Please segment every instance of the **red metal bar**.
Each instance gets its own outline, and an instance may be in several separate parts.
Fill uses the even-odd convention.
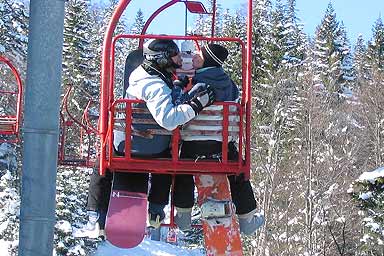
[[[121,0],[118,5],[113,14],[107,29],[104,39],[103,47],[102,66],[101,78],[100,115],[100,125],[99,129],[100,139],[100,162],[99,171],[101,175],[104,175],[107,167],[106,156],[106,140],[108,125],[108,115],[109,105],[110,99],[108,93],[108,86],[110,82],[110,76],[111,72],[110,67],[110,59],[111,55],[110,53],[112,41],[113,33],[120,18],[122,14],[131,0]]]
[[[229,126],[229,105],[223,105],[223,118],[222,125],[223,129],[222,136],[222,161],[223,163],[227,163],[228,159],[228,144]],[[241,124],[239,124],[239,127],[241,127]]]
[[[128,171],[133,169],[145,172],[162,173],[185,173],[190,174],[205,173],[228,174],[239,174],[244,171],[244,164],[241,157],[240,159],[228,161],[227,156],[228,151],[229,119],[230,112],[228,107],[233,106],[237,107],[237,113],[241,114],[242,113],[240,104],[231,102],[219,102],[218,104],[222,105],[224,111],[222,124],[223,126],[223,160],[220,164],[217,160],[200,161],[197,163],[193,160],[179,159],[178,152],[180,139],[179,130],[177,129],[173,131],[172,148],[172,157],[165,159],[154,159],[130,158],[119,156],[114,156],[111,152],[109,155],[109,165],[111,170]],[[112,104],[111,110],[110,127],[112,128],[114,123],[115,109],[121,106],[121,104],[125,104],[126,124],[125,132],[130,135],[126,138],[129,138],[132,131],[131,124],[133,123],[131,118],[133,110],[130,108],[130,104],[143,102],[139,100],[119,99]],[[242,129],[242,123],[239,122],[239,137],[241,141],[244,138],[240,136]],[[126,152],[129,151],[130,144],[130,140],[126,139]],[[112,145],[113,141],[113,134],[109,138],[108,144]],[[112,147],[110,145],[110,151],[112,152]],[[231,114],[236,113],[232,111]]]
[[[199,174],[203,173],[208,174],[234,174],[238,175],[243,172],[244,172],[244,168],[239,169],[237,161],[229,161],[226,163],[221,163],[216,160],[208,160],[195,162],[195,159],[187,160],[180,160],[176,163],[173,162],[172,159],[145,159],[133,158],[128,162],[122,157],[118,157],[114,156],[111,162],[110,167],[112,171],[117,170],[120,172],[132,172],[133,169],[136,172],[148,172],[162,174]]]
[[[126,139],[125,142],[125,158],[128,162],[131,158],[131,141],[130,139]],[[132,120],[131,118],[126,118],[125,137],[127,138],[131,138],[131,134]],[[131,116],[132,116],[132,105],[130,104],[126,104],[126,117]]]
[[[91,99],[87,104],[82,117],[82,123],[83,121],[86,128],[87,126],[87,133],[91,133],[98,134],[98,132],[97,128],[93,127],[93,126],[90,121],[89,114],[88,115],[90,107],[90,106],[93,102]]]
[[[139,35],[127,34],[121,34],[114,37],[113,40],[111,47],[115,47],[117,40],[124,38],[131,39],[140,39],[141,41],[144,39],[161,39],[182,40],[207,41],[236,42],[240,44],[242,48],[242,53],[244,54],[246,53],[245,48],[246,50],[245,44],[242,40],[238,38],[222,37],[217,37],[195,36],[191,36],[169,35],[165,35],[143,34]],[[246,61],[245,58],[243,58],[243,62],[245,65]],[[245,75],[243,75],[243,78],[245,78]],[[112,51],[112,48],[109,50]]]
[[[68,107],[68,99],[71,92],[73,88],[73,86],[70,86],[68,89],[68,90],[63,99],[63,102],[64,108],[69,118],[81,128],[88,130],[88,127],[84,125],[81,121],[78,120],[69,112]]]
[[[142,30],[141,35],[145,35],[149,26],[152,22],[161,12],[175,4],[181,2],[185,3],[187,10],[188,10],[193,13],[207,14],[211,14],[207,12],[204,6],[201,2],[194,2],[196,1],[191,2],[179,0],[173,0],[165,4],[155,11],[148,19],[144,25],[143,29]],[[143,44],[143,40],[142,37],[139,41],[139,48],[142,48]],[[213,12],[213,24],[216,22],[215,21],[215,15]],[[212,37],[214,34],[214,24],[212,30]],[[216,0],[214,0],[214,9],[216,6]]]
[[[248,0],[247,30],[247,65],[242,68],[247,67],[246,74],[246,95],[247,93],[246,102],[246,118],[245,122],[246,122],[245,151],[245,164],[247,172],[246,174],[246,178],[250,178],[250,162],[251,156],[250,152],[251,144],[250,138],[251,128],[250,129],[251,123],[251,106],[252,72],[252,16],[252,0]]]
[[[156,16],[166,9],[175,4],[182,1],[179,0],[173,0],[165,4],[155,11],[148,19],[144,25],[144,26],[142,30],[141,35],[144,35],[146,32],[149,26]],[[142,48],[143,44],[143,39],[139,40],[139,48]]]
[[[176,224],[175,226],[174,217],[174,195],[175,179],[175,175],[172,175],[171,192],[171,202],[170,219],[170,226],[171,228],[175,228]]]

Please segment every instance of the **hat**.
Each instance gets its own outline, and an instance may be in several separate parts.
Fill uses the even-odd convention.
[[[204,60],[203,68],[204,67],[217,66],[221,66],[224,62],[226,59],[228,55],[228,50],[224,47],[220,45],[216,44],[207,44],[202,47],[201,50]]]

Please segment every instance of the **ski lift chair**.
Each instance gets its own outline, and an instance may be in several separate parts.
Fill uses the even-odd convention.
[[[227,175],[244,173],[249,178],[250,166],[250,136],[251,114],[251,45],[252,31],[249,25],[246,33],[249,39],[246,43],[237,38],[218,38],[214,37],[215,12],[208,13],[201,3],[194,1],[171,0],[154,12],[147,21],[140,35],[120,35],[113,37],[114,30],[119,19],[130,1],[126,0],[121,0],[113,15],[105,37],[103,49],[102,76],[100,104],[100,124],[99,128],[100,142],[100,157],[99,174],[104,175],[106,170],[124,172],[146,172],[175,175],[180,174],[227,174]],[[132,118],[132,114],[146,113],[146,110],[134,108],[132,104],[142,102],[137,100],[115,99],[114,94],[114,86],[115,44],[119,39],[139,39],[139,48],[142,48],[143,40],[152,38],[179,40],[192,40],[196,42],[210,42],[214,41],[235,42],[241,46],[242,56],[242,96],[241,103],[217,102],[214,110],[203,110],[200,115],[222,114],[222,120],[206,120],[203,125],[222,126],[220,131],[193,131],[201,135],[212,135],[222,136],[223,140],[222,153],[222,161],[220,162],[210,160],[195,162],[195,159],[179,159],[179,147],[181,135],[189,132],[178,128],[171,132],[161,129],[149,129],[147,133],[141,134],[141,136],[151,136],[157,134],[172,135],[172,158],[145,159],[132,156],[130,152],[130,136],[136,132],[131,129],[131,123],[153,124],[154,120]],[[187,10],[197,13],[212,14],[212,37],[192,36],[145,35],[148,26],[159,13],[176,3],[185,3]],[[128,152],[123,156],[115,156],[113,146],[113,130],[120,128],[122,123],[125,128],[125,152]],[[239,158],[235,160],[227,160],[228,136],[238,137]],[[173,216],[173,205],[171,201],[171,223],[164,225],[174,227]],[[191,125],[200,121],[192,120],[187,125]]]
[[[15,79],[16,84],[8,84],[4,79],[1,84],[0,91],[0,99],[3,106],[0,110],[0,143],[5,142],[15,143],[19,141],[19,129],[21,120],[22,106],[22,95],[23,91],[21,79],[19,74],[17,70],[10,60],[3,56],[0,56],[0,64],[5,64],[11,71]],[[12,109],[12,113],[9,113],[8,109]],[[7,107],[7,109],[3,108]]]
[[[63,98],[60,110],[60,131],[59,142],[58,161],[58,165],[64,166],[93,167],[96,159],[96,151],[94,147],[97,135],[97,130],[92,126],[92,122],[88,112],[93,101],[89,100],[80,121],[71,114],[68,108],[68,99],[73,89],[73,86],[69,86]],[[70,143],[68,137],[68,132],[75,133],[79,136],[79,141]],[[75,146],[80,148],[80,152],[76,153],[77,149],[72,147]]]

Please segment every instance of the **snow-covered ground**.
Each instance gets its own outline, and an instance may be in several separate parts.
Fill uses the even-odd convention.
[[[197,249],[190,250],[181,248],[167,243],[162,242],[152,241],[148,239],[144,239],[144,241],[138,246],[134,248],[130,249],[121,249],[112,245],[107,241],[100,244],[97,251],[93,256],[202,256],[205,254],[201,250]]]

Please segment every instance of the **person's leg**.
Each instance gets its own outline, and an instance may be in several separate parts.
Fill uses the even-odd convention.
[[[96,238],[103,233],[105,226],[105,220],[108,207],[112,181],[112,174],[108,170],[105,176],[100,176],[96,167],[92,172],[88,189],[87,205],[86,206],[87,211],[88,221],[85,226],[79,229],[74,229],[73,234],[74,237],[83,237]]]
[[[171,175],[159,174],[151,174],[151,185],[148,199],[149,203],[148,214],[150,227],[151,226],[155,228],[158,228],[165,217],[164,208],[169,202],[169,194],[171,182]]]
[[[147,193],[148,187],[148,174],[144,173],[128,173],[116,172],[112,173],[107,171],[105,176],[98,175],[100,174],[95,169],[91,176],[88,193],[87,205],[87,209],[89,213],[90,217],[96,216],[94,212],[98,213],[97,214],[97,221],[99,224],[101,229],[104,229],[105,225],[105,221],[109,203],[112,185],[112,179],[114,179],[113,185],[113,189],[118,190],[128,190],[134,192]]]
[[[112,173],[107,170],[105,176],[99,175],[98,170],[94,169],[92,174],[90,180],[88,191],[87,204],[86,209],[89,211],[95,211],[100,213],[102,212],[106,213],[108,208],[110,192],[111,192],[112,178]]]
[[[240,230],[243,234],[249,235],[253,233],[264,224],[264,216],[256,212],[256,202],[251,184],[249,180],[245,180],[243,174],[237,176],[232,175],[227,177],[230,183],[232,201],[236,207],[236,214],[238,215]]]
[[[228,178],[230,185],[232,200],[236,207],[236,214],[245,214],[250,212],[256,209],[256,202],[251,184],[249,180],[244,180],[244,175],[242,174],[238,176],[232,175],[228,176]]]
[[[232,175],[228,176],[231,191],[232,201],[236,207],[236,213],[238,216],[240,228],[241,232],[248,235],[252,234],[260,227],[264,224],[264,216],[256,212],[256,202],[252,186],[250,180],[245,180],[244,174],[238,176]],[[238,159],[238,151],[234,143],[229,143],[228,148],[228,159],[233,160]]]
[[[174,203],[177,213],[175,216],[175,222],[181,231],[187,230],[191,228],[191,218],[192,208],[194,204],[194,180],[192,175],[175,175],[174,197]]]
[[[142,173],[122,172],[114,172],[113,179],[113,190],[126,190],[132,192],[144,193],[147,194],[148,192],[148,173]]]

